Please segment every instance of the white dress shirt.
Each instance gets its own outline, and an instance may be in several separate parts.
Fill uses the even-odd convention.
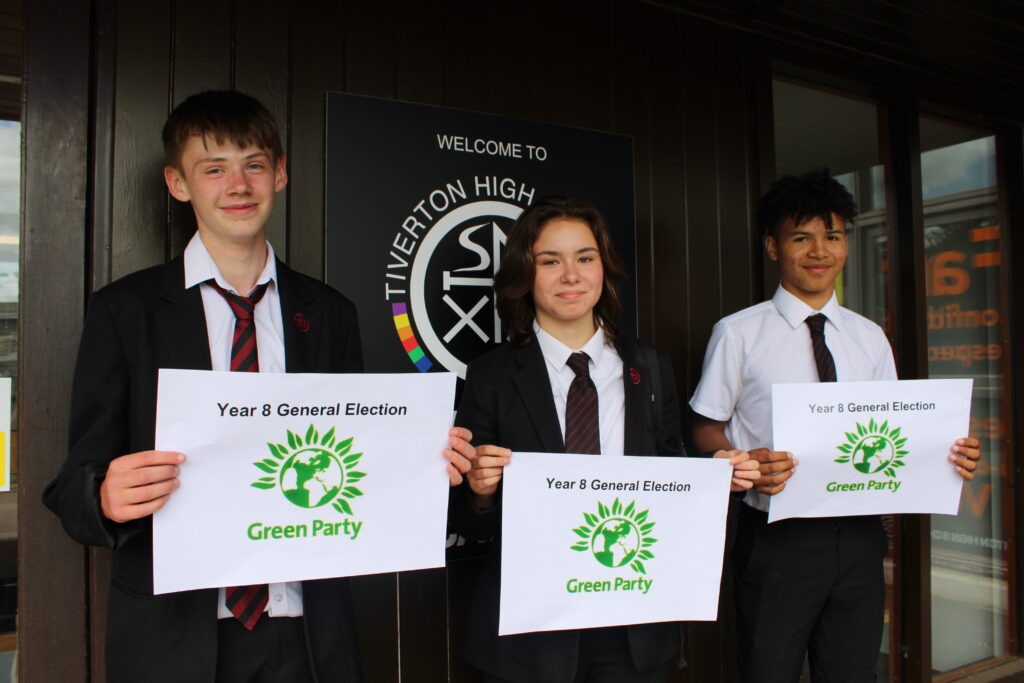
[[[239,293],[225,280],[197,232],[186,247],[184,255],[185,285],[187,289],[199,285],[203,302],[212,369],[218,371],[229,371],[233,338],[236,318],[225,298],[206,282],[212,279],[226,291],[246,296],[249,292]],[[286,372],[283,326],[279,294],[276,284],[276,260],[272,246],[267,242],[267,262],[256,284],[269,283],[265,293],[254,309],[259,367],[260,372]],[[266,610],[271,617],[295,617],[303,615],[302,584],[298,582],[269,584],[269,600]],[[218,618],[234,618],[225,602],[225,588],[220,588],[218,599]]]
[[[606,342],[605,336],[601,327],[581,349],[571,349],[540,328],[535,321],[534,330],[543,355],[551,386],[559,424],[564,440],[566,404],[569,388],[576,375],[567,364],[570,354],[580,350],[589,356],[590,376],[597,389],[601,451],[603,455],[624,455],[624,405],[625,397],[623,383],[622,361],[614,346]]]
[[[713,420],[726,422],[725,435],[735,448],[746,450],[772,446],[771,386],[775,384],[819,381],[809,330],[805,318],[818,312],[780,286],[772,299],[725,317],[714,326],[704,360],[701,380],[690,402],[691,408],[697,413]],[[825,334],[826,343],[835,361],[837,381],[896,380],[897,375],[890,345],[881,328],[869,319],[839,305],[835,293],[821,311],[826,317]],[[745,497],[746,503],[767,512],[770,497],[750,490]]]

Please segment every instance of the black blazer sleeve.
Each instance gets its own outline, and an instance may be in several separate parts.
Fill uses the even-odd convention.
[[[73,381],[69,430],[69,455],[58,475],[45,489],[42,501],[58,516],[69,535],[82,544],[113,548],[142,529],[141,519],[124,525],[111,522],[102,514],[99,498],[99,488],[111,460],[128,452],[128,409],[129,381],[127,364],[111,310],[101,291],[92,296],[83,329]]]

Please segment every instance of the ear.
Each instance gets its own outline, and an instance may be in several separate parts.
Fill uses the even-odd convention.
[[[770,234],[764,237],[764,245],[769,257],[773,261],[778,261],[778,256],[777,243],[773,235]]]
[[[275,165],[275,192],[280,192],[287,185],[288,177],[286,167],[286,159],[283,154],[277,161]]]
[[[179,170],[170,166],[165,166],[164,171],[164,177],[168,190],[172,197],[182,202],[189,202],[191,198],[184,178]]]

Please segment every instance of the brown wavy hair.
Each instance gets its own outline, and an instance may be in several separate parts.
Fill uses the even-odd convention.
[[[532,295],[535,276],[535,266],[533,248],[543,229],[549,221],[561,218],[580,221],[590,227],[596,241],[603,268],[602,294],[593,310],[595,323],[602,327],[609,343],[615,339],[622,308],[617,286],[627,277],[621,260],[615,251],[607,225],[601,213],[593,206],[583,201],[563,196],[547,196],[540,199],[525,210],[515,222],[508,236],[501,266],[494,279],[496,306],[510,342],[515,345],[522,345],[532,337],[535,306]]]

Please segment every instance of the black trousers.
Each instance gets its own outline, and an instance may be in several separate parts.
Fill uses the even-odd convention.
[[[799,680],[806,653],[814,683],[863,683],[874,680],[883,627],[884,593],[883,559],[888,545],[878,516],[784,520],[767,525],[767,515],[743,503],[733,556],[736,578],[740,678],[743,683],[794,683]]]
[[[579,662],[575,679],[564,683],[665,683],[668,675],[670,662],[652,671],[638,672],[633,665],[625,628],[619,626],[609,628],[585,629],[580,631]],[[484,674],[484,683],[509,683],[506,679]]]
[[[227,618],[218,620],[217,683],[310,683],[315,680],[312,673],[303,617],[285,617],[271,618],[264,614],[251,631],[247,631],[236,618]]]

